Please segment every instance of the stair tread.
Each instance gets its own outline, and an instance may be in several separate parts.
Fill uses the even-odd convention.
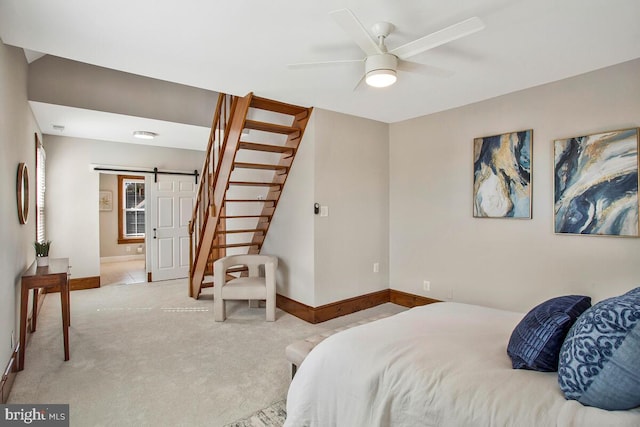
[[[259,218],[263,217],[265,218],[269,218],[273,215],[269,215],[266,214],[262,215],[232,215],[228,216],[224,215],[219,217],[222,219],[229,219],[248,218]]]
[[[276,202],[276,200],[270,199],[225,199],[225,202],[229,202],[248,203],[254,202],[256,203],[275,202]]]
[[[253,96],[251,100],[250,107],[284,114],[291,115],[296,115],[301,113],[307,111],[307,108],[295,105],[285,103],[255,96]]]
[[[238,162],[234,162],[234,168],[256,169],[265,170],[287,170],[289,166],[280,165],[264,164],[254,163]]]
[[[244,127],[247,129],[255,130],[273,133],[283,134],[288,135],[300,132],[301,129],[290,126],[258,121],[252,120],[246,120]]]
[[[283,185],[279,183],[268,182],[264,182],[242,181],[229,181],[229,185],[240,186],[246,186],[267,187],[280,187]]]
[[[256,243],[248,242],[246,243],[234,243],[218,245],[214,245],[211,247],[217,249],[224,248],[235,248],[242,247],[259,246],[260,244],[261,243]]]
[[[294,147],[283,146],[277,145],[257,143],[244,141],[239,141],[239,148],[241,149],[279,153],[291,152],[296,151]]]
[[[244,233],[248,233],[263,232],[266,230],[258,228],[254,228],[256,229],[238,229],[226,230],[222,230],[217,233],[221,234],[227,234]]]

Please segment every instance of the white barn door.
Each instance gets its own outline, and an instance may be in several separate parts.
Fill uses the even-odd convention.
[[[194,176],[166,175],[158,174],[158,182],[151,182],[151,200],[153,208],[150,227],[151,234],[148,239],[151,245],[151,265],[152,281],[168,280],[188,277],[189,267],[189,245],[188,224],[191,218],[196,191]]]

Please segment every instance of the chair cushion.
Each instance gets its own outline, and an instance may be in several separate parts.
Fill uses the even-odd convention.
[[[265,278],[261,277],[241,277],[228,281],[221,289],[223,299],[266,299],[266,285]]]
[[[567,399],[576,400],[582,404],[608,410],[624,410],[640,406],[640,287],[623,295],[605,300],[598,303],[584,313],[575,323],[569,332],[561,349],[558,382]]]
[[[550,299],[538,305],[529,311],[513,331],[508,344],[507,352],[512,361],[513,369],[527,369],[546,372],[556,371],[558,367],[558,358],[561,347],[567,333],[574,322],[585,310],[591,306],[591,297],[575,295],[569,295]]]

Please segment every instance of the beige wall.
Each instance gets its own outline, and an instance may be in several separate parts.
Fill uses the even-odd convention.
[[[113,209],[109,211],[99,211],[100,243],[100,258],[117,257],[124,257],[137,256],[144,257],[145,247],[145,243],[127,244],[118,244],[118,174],[99,173],[99,191],[110,191],[112,196],[113,204]],[[137,251],[140,247],[141,251]]]
[[[278,255],[280,259],[278,292],[297,301],[315,307],[348,298],[386,289],[388,285],[388,126],[383,123],[315,108],[309,123],[272,223],[262,252]],[[313,206],[315,202],[327,207],[330,214],[326,217],[314,215]],[[379,262],[379,273],[373,273],[373,265]]]
[[[47,55],[33,62],[29,67],[28,92],[29,100],[48,103],[155,119],[206,127],[210,127],[217,100],[216,92],[136,75]]]
[[[277,292],[294,300],[314,307],[314,277],[315,273],[314,256],[314,217],[313,213],[315,172],[314,163],[315,137],[315,125],[316,109],[312,114],[299,147],[280,199],[261,252],[278,256],[279,260],[277,282]]]
[[[11,335],[13,331],[16,341],[19,337],[19,326],[20,278],[22,271],[34,261],[35,255],[32,244],[35,239],[35,149],[34,134],[40,132],[27,102],[27,64],[22,50],[4,45],[0,40],[0,171],[2,175],[0,181],[0,222],[0,241],[2,245],[0,252],[0,270],[2,277],[0,284],[0,368],[5,368],[11,356]],[[29,212],[28,223],[19,225],[16,203],[16,184],[17,170],[19,162],[26,162],[29,170],[30,183]]]
[[[314,222],[315,254],[315,306],[374,292],[388,287],[388,219],[389,199],[388,126],[383,123],[338,113],[317,109],[315,113],[315,157],[314,161],[315,177],[314,187],[315,201],[329,208],[329,217],[316,216]],[[379,273],[373,273],[373,265],[379,262]]]
[[[390,287],[416,294],[524,311],[544,299],[566,293],[586,294],[597,300],[626,291],[640,284],[640,238],[626,238],[555,235],[553,229],[552,141],[559,138],[640,126],[640,59],[620,65],[448,111],[390,125]],[[476,137],[533,128],[533,220],[477,219],[472,217],[472,141]],[[431,280],[431,292],[422,291],[423,280]]]

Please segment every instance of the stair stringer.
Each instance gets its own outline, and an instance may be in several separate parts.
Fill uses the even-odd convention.
[[[218,162],[218,166],[215,173],[213,192],[209,209],[209,217],[207,218],[200,236],[200,244],[194,260],[193,273],[191,280],[191,296],[197,299],[199,297],[207,263],[220,221],[221,209],[223,205],[228,185],[245,122],[253,94],[251,92],[246,96],[238,99]]]

